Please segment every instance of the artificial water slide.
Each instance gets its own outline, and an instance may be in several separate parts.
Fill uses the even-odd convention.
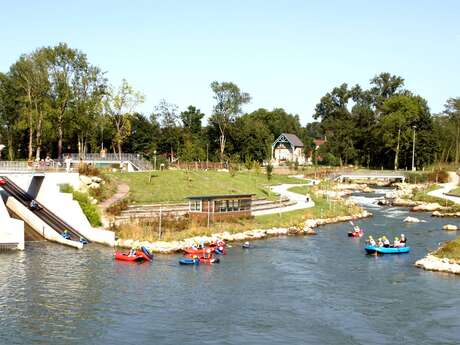
[[[62,236],[65,230],[70,236],[69,240],[78,242],[82,239],[89,243],[89,240],[81,234],[74,228],[67,223],[45,207],[37,202],[37,209],[32,209],[29,207],[31,202],[33,199],[30,195],[21,188],[7,177],[5,176],[1,176],[7,183],[1,186],[7,193],[17,200],[31,212],[33,213],[45,223],[49,225],[55,231]]]

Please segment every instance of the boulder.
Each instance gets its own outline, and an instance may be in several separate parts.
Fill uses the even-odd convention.
[[[96,176],[92,176],[94,177],[91,177],[92,182],[97,183],[101,183],[103,181],[102,178]]]
[[[426,212],[432,212],[438,210],[442,210],[443,208],[440,204],[436,203],[423,203],[425,204],[421,204],[412,208],[412,211],[417,212],[417,211]]]
[[[96,183],[92,182],[92,183],[88,185],[88,188],[92,189],[96,189],[100,188],[100,187],[99,183]]]
[[[308,228],[304,228],[304,234],[309,235],[317,235],[317,233],[314,229]]]
[[[458,229],[459,228],[455,225],[449,224],[447,224],[443,226],[443,230],[450,231],[457,231]]]
[[[420,203],[415,201],[414,201],[407,199],[397,198],[393,200],[392,204],[393,206],[406,207],[414,207],[420,205]]]
[[[426,222],[425,220],[421,220],[417,218],[408,216],[409,217],[406,217],[403,221],[403,222],[412,223],[422,223]]]
[[[90,177],[82,175],[80,175],[80,177],[79,177],[81,182],[84,184],[89,185],[92,183],[92,179]]]

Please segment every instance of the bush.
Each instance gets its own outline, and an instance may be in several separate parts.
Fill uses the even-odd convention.
[[[128,200],[126,199],[122,199],[113,204],[106,209],[106,212],[111,215],[116,216],[120,215],[123,210],[127,209],[128,205]]]
[[[73,191],[73,187],[69,184],[63,184],[59,185],[60,188],[60,192],[63,193],[72,193]]]
[[[272,177],[273,169],[273,165],[269,163],[266,167],[267,180],[270,181]]]
[[[437,169],[431,172],[406,172],[405,174],[408,183],[444,183],[448,182],[449,177],[448,172],[442,169]]]
[[[93,165],[84,163],[80,163],[78,169],[79,174],[87,176],[100,176],[101,174],[100,170]]]
[[[102,225],[99,213],[97,207],[91,203],[87,194],[80,192],[74,191],[73,193],[73,197],[79,204],[83,212],[92,226],[97,227]]]

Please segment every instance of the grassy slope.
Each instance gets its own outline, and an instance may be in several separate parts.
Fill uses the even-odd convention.
[[[440,258],[447,258],[456,260],[460,260],[460,237],[457,237],[456,239],[449,241],[443,245],[437,250],[433,253],[436,256]]]
[[[361,210],[359,207],[349,207],[343,202],[329,202],[325,199],[321,197],[316,197],[312,192],[311,195],[316,204],[313,208],[298,210],[289,212],[258,216],[251,219],[236,219],[231,222],[217,222],[212,224],[210,228],[193,224],[186,229],[178,232],[177,229],[163,229],[163,234],[161,239],[166,241],[179,240],[195,236],[210,235],[217,232],[227,231],[231,233],[235,233],[253,229],[266,229],[274,227],[287,227],[301,225],[305,220],[309,219],[335,217],[341,215],[349,215],[357,213]],[[158,236],[157,227],[128,225],[120,227],[117,231],[117,235],[122,238],[133,238],[151,241],[158,240]],[[305,195],[308,187],[293,187],[291,190]]]
[[[449,194],[456,195],[456,196],[460,196],[460,187],[458,187],[454,189],[450,191],[449,190]]]
[[[265,175],[246,172],[237,172],[233,178],[228,172],[206,171],[168,170],[154,173],[149,184],[150,173],[122,173],[112,174],[111,176],[128,184],[130,188],[130,199],[132,204],[165,203],[184,202],[186,197],[192,195],[253,193],[260,197],[275,197],[268,190],[267,185],[271,184],[286,183],[301,183],[302,181],[285,176],[277,175],[273,175],[272,179],[269,183]]]

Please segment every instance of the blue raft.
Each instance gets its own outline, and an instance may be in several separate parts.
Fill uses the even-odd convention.
[[[179,259],[179,264],[182,265],[198,265],[200,263],[199,260],[199,259],[184,258],[180,258],[182,259]]]
[[[398,254],[409,253],[410,251],[410,247],[404,246],[406,247],[380,247],[368,245],[368,246],[364,247],[367,254]]]

